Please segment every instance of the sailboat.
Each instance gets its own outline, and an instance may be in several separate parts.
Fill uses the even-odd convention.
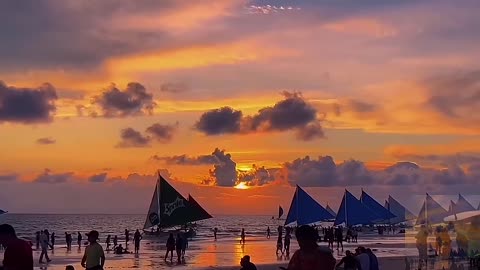
[[[334,210],[330,207],[328,203],[327,204],[326,209],[332,216],[336,217],[336,214]]]
[[[476,210],[460,193],[458,196],[458,200],[456,204],[456,208],[455,209],[456,213],[458,213],[470,211],[474,211]]]
[[[150,205],[144,226],[144,233],[147,235],[155,235],[159,236],[166,235],[170,232],[178,232],[183,227],[186,232],[188,228],[188,237],[192,237],[196,234],[192,227],[188,225],[196,221],[212,218],[212,216],[204,209],[190,195],[188,200],[184,198],[181,194],[162,177],[159,173]]]
[[[307,225],[330,220],[334,219],[334,216],[332,215],[322,206],[309,195],[303,189],[297,185],[295,193],[292,200],[285,224],[285,226],[297,225],[298,226],[303,225]]]
[[[368,208],[378,216],[378,219],[374,221],[376,222],[374,223],[388,223],[388,220],[396,217],[395,215],[379,203],[362,189],[362,193],[360,199],[361,202]]]
[[[396,217],[392,218],[388,220],[390,224],[397,224],[402,223],[416,219],[416,216],[410,211],[391,196],[389,196],[387,200],[385,202],[385,208],[389,210],[390,212],[396,216]]]
[[[444,223],[444,218],[449,215],[447,210],[446,210],[427,193],[426,194],[425,200],[416,221],[416,225],[424,225],[429,226],[437,224]]]
[[[379,219],[378,215],[376,214],[366,206],[352,194],[346,189],[340,206],[335,219],[334,226],[337,226],[343,224],[347,227],[358,225],[369,225],[374,223],[374,221]]]
[[[284,212],[283,208],[280,206],[279,205],[278,214],[278,219],[277,217],[278,220],[283,216]]]

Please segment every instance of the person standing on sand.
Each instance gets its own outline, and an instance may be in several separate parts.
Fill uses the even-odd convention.
[[[115,235],[113,241],[114,249],[116,247],[118,243],[118,239],[117,235]]]
[[[175,243],[175,247],[177,255],[177,262],[180,263],[181,263],[182,254],[183,240],[180,234],[181,233],[177,233],[176,241]]]
[[[170,233],[168,240],[167,238],[166,248],[166,252],[164,260],[167,261],[168,255],[170,251],[171,253],[171,258],[170,260],[172,263],[173,259],[173,252],[175,249],[175,239],[173,235],[173,233]]]
[[[135,253],[138,254],[139,252],[140,240],[141,242],[142,236],[138,229],[137,229],[134,235],[134,239]]]
[[[419,253],[419,262],[425,261],[426,264],[428,258],[427,253],[428,246],[427,244],[428,232],[425,227],[426,226],[422,225],[419,231],[415,237],[416,239],[416,246]]]
[[[41,255],[40,253],[39,263],[43,264],[43,257],[45,257],[47,261],[47,263],[51,261],[48,255],[49,240],[48,231],[46,230],[44,230],[40,237]]]
[[[246,244],[245,243],[245,231],[243,227],[241,231],[241,236],[240,243]]]
[[[214,229],[214,239],[217,240],[217,234],[218,230],[216,226]]]
[[[81,262],[82,267],[86,268],[86,270],[103,270],[104,265],[105,261],[105,255],[102,247],[97,241],[99,237],[98,231],[93,230],[87,234],[86,234],[88,238],[89,244],[85,249],[84,255]]]
[[[366,249],[363,247],[358,247],[356,250],[356,255],[355,257],[359,264],[361,270],[368,269],[370,270],[370,256],[366,253]]]
[[[366,249],[366,253],[369,257],[370,261],[369,263],[370,265],[370,270],[379,270],[379,265],[377,256],[374,254],[370,248],[368,248]]]
[[[130,233],[127,228],[126,230],[125,228],[125,242],[126,246],[127,246],[130,239]]]
[[[33,260],[32,247],[28,242],[18,238],[16,235],[15,229],[10,225],[6,224],[2,224],[0,227],[0,245],[5,247],[3,258],[3,268],[6,270],[12,269],[15,270],[33,270]]]
[[[40,246],[40,231],[37,231],[36,234],[36,249],[38,250]]]
[[[339,227],[335,229],[335,237],[337,244],[337,250],[339,250],[340,245],[343,253],[343,231],[342,227]]]
[[[51,239],[51,248],[53,251],[55,244],[55,234],[53,231],[50,237]]]
[[[188,247],[188,238],[186,234],[183,234],[182,249],[182,259],[184,259],[186,250]]]
[[[270,239],[270,229],[268,225],[267,230],[267,239]]]
[[[277,245],[276,254],[278,257],[279,251],[280,251],[283,256],[284,251],[283,250],[283,245],[281,236],[279,234],[277,241]]]
[[[296,270],[304,270],[308,269],[323,270],[333,270],[335,266],[336,262],[331,250],[327,248],[318,246],[316,237],[316,233],[315,229],[307,225],[302,225],[295,232],[296,236],[300,249],[296,251],[290,260],[288,268],[281,267],[281,269]]]
[[[284,250],[287,256],[289,256],[290,243],[291,235],[290,236],[290,231],[287,230],[286,234],[285,235],[284,246]]]
[[[78,247],[81,248],[82,242],[82,238],[83,240],[81,233],[79,232],[78,231],[77,238]]]
[[[109,235],[107,235],[106,241],[106,245],[107,251],[111,249],[110,248],[111,236]]]

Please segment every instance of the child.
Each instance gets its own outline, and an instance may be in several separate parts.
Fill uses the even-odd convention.
[[[98,231],[94,230],[87,234],[86,234],[88,238],[89,244],[85,249],[85,253],[80,264],[88,270],[102,270],[105,262],[105,257],[103,249],[101,245],[97,243],[99,235]]]

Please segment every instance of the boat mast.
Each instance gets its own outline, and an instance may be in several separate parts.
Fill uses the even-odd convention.
[[[345,205],[344,203],[345,211],[345,225],[348,229],[348,221],[347,206],[347,192],[348,192],[345,188],[344,199]]]
[[[158,227],[160,227],[161,219],[160,220],[161,216],[160,201],[160,184],[161,178],[160,171],[158,171],[158,177],[156,185],[157,199],[157,214],[159,218],[159,222]]]

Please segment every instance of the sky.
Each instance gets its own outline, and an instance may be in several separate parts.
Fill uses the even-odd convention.
[[[184,195],[190,193],[213,214],[275,214],[279,204],[287,210],[296,185],[302,186],[322,204],[338,207],[346,187],[359,197],[361,187],[383,203],[390,193],[414,211],[419,210],[422,194],[431,193],[447,208],[449,200],[462,192],[475,206],[479,204],[480,156],[480,64],[478,0],[252,0],[186,1],[182,0],[90,1],[64,0],[3,1],[0,5],[0,150],[0,208],[19,213],[146,213],[158,170]]]

